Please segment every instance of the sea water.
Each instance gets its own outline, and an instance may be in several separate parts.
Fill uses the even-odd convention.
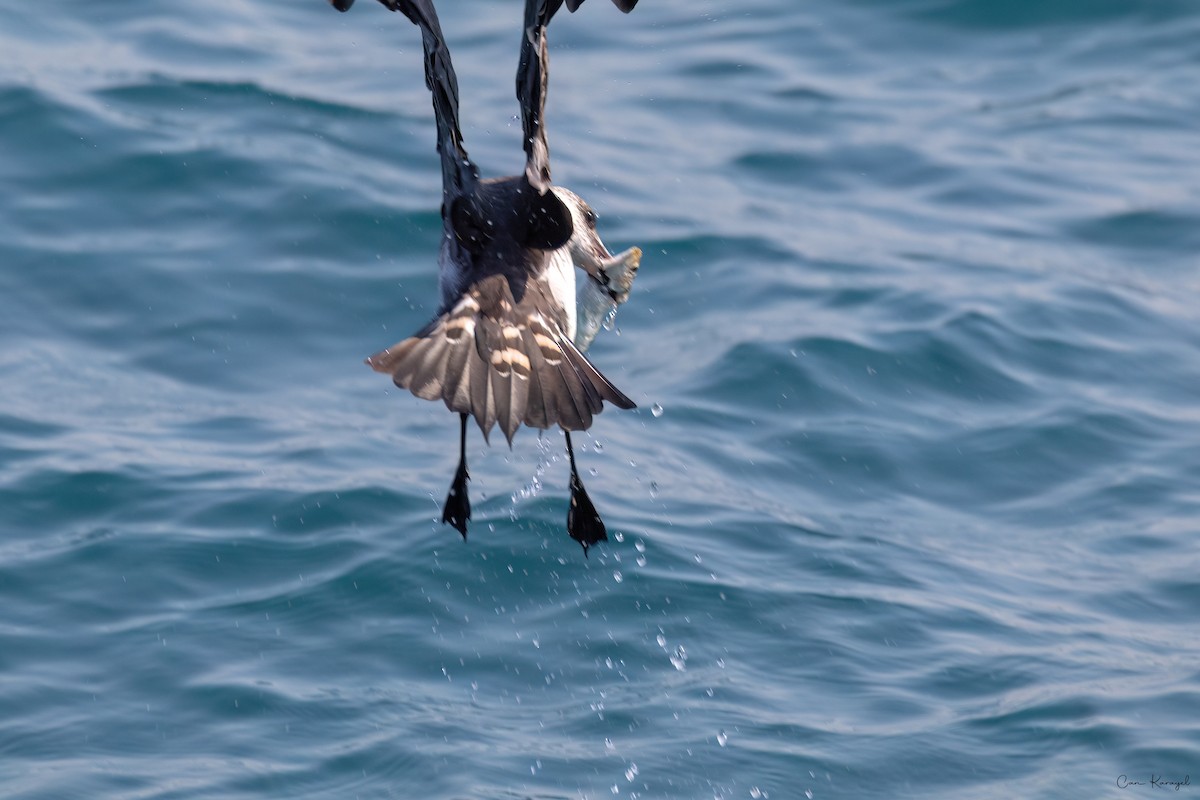
[[[581,475],[611,534],[587,556],[566,536],[567,464],[558,432],[468,440],[474,517],[467,542],[438,518],[457,461],[457,419],[365,368],[362,358],[418,330],[436,310],[440,177],[417,28],[369,0],[340,16],[319,0],[132,2],[11,3],[0,26],[0,796],[25,800],[165,798],[1122,798],[1200,792],[1200,136],[1200,5],[1182,0],[910,0],[849,2],[645,0],[627,17],[602,0],[554,19],[548,122],[555,180],[590,200],[610,248],[645,251],[632,298],[589,355],[640,410],[608,410],[576,441]],[[524,164],[513,84],[522,15],[518,0],[442,0],[441,13],[460,79],[466,147],[487,175],[514,174]]]

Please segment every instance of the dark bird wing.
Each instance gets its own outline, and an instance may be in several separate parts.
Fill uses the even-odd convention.
[[[388,9],[401,12],[421,29],[425,56],[426,82],[432,93],[439,134],[438,148],[442,159],[444,192],[448,198],[469,195],[478,179],[478,169],[470,160],[464,147],[459,120],[457,81],[432,0],[378,0]],[[543,122],[548,73],[548,59],[545,32],[550,20],[563,4],[564,0],[526,0],[525,26],[517,77],[517,96],[521,106],[527,160],[526,179],[539,194],[544,194],[550,187],[549,157]],[[333,7],[342,12],[350,9],[355,0],[327,0]],[[612,0],[625,14],[631,11],[639,0]],[[585,0],[565,0],[569,11],[575,12]]]
[[[516,94],[522,110],[524,145],[527,157],[526,179],[540,193],[545,193],[550,185],[550,171],[548,146],[543,122],[549,70],[546,30],[551,20],[563,4],[564,0],[526,0],[525,15],[525,26],[516,81]],[[614,0],[614,4],[626,13],[633,9],[638,0]],[[573,12],[582,4],[583,0],[566,0],[569,10]]]
[[[431,92],[438,133],[438,150],[441,157],[444,197],[448,199],[471,194],[478,181],[479,172],[465,150],[459,119],[459,102],[458,85],[449,51],[445,43],[436,11],[431,0],[378,0],[388,9],[402,13],[421,30],[424,54],[426,83]],[[338,11],[348,11],[355,0],[328,0]]]
[[[549,70],[546,28],[554,14],[561,7],[563,0],[526,0],[525,24],[516,79],[516,94],[521,108],[525,149],[527,160],[525,175],[529,184],[543,195],[550,187],[551,183],[548,145],[543,122]]]

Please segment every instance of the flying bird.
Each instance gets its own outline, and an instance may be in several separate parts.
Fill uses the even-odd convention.
[[[484,179],[466,152],[460,125],[457,80],[432,0],[378,0],[388,9],[401,12],[421,30],[426,83],[432,94],[443,180],[442,237],[439,252],[440,307],[434,319],[412,336],[368,358],[365,363],[424,400],[441,400],[460,417],[460,459],[441,517],[465,537],[470,516],[466,446],[468,419],[473,417],[486,438],[497,423],[510,444],[521,425],[538,429],[563,428],[570,468],[570,502],[567,519],[568,534],[585,549],[607,538],[606,528],[579,478],[570,433],[588,428],[607,402],[625,410],[636,404],[612,384],[583,354],[606,313],[626,300],[642,254],[636,247],[613,257],[596,233],[596,214],[577,194],[552,185],[547,139],[543,122],[548,78],[547,24],[564,3],[574,12],[584,0],[527,0],[516,85],[521,110],[526,166],[522,175]],[[574,268],[588,273],[577,303]],[[612,0],[621,11],[630,12],[638,0]],[[348,11],[354,0],[328,0],[338,11]]]

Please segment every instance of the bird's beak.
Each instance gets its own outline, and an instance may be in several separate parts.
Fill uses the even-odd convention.
[[[597,234],[593,233],[584,237],[574,237],[570,243],[570,254],[577,267],[584,269],[588,273],[594,275],[604,270],[613,260],[613,255],[604,244]]]

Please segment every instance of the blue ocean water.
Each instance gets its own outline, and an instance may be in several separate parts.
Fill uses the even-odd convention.
[[[421,327],[435,309],[440,175],[416,28],[368,0],[341,16],[319,1],[9,4],[0,41],[0,796],[25,800],[148,798],[1117,798],[1200,791],[1200,137],[1200,6],[1181,0],[909,0],[845,2],[646,0],[628,17],[599,0],[554,21],[548,117],[556,180],[591,200],[609,246],[646,251],[633,297],[590,356],[642,408],[604,413],[578,444],[583,477],[613,536],[587,558],[566,535],[567,470],[559,436],[521,432],[512,450],[470,439],[474,524],[467,542],[436,520],[456,462],[457,424],[444,408],[393,389],[361,359]],[[512,174],[523,164],[513,87],[520,14],[517,0],[440,3],[459,74],[468,149],[487,174]]]

